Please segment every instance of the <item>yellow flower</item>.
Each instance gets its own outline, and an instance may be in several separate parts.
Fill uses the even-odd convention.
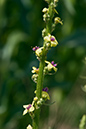
[[[44,91],[42,91],[42,98],[49,100],[50,100],[50,97],[48,93]]]
[[[55,47],[59,44],[58,43],[54,36],[51,36],[50,40],[51,38],[51,47]]]
[[[48,32],[48,36],[45,36],[44,39],[46,42],[50,42],[50,38],[51,36]]]
[[[32,80],[36,83],[37,83],[38,75],[39,74],[33,74],[32,76]]]
[[[53,61],[50,63],[49,61],[45,61],[45,63],[49,64],[46,66],[49,72],[50,71],[53,69],[56,73],[57,69],[56,66],[58,65],[53,63],[55,62]]]
[[[39,71],[40,70],[35,67],[32,67],[33,71],[32,69],[32,73],[37,73],[37,75]]]
[[[34,101],[37,101],[38,99],[38,97],[34,97]]]
[[[29,124],[27,127],[27,129],[33,129],[31,125]]]
[[[48,8],[43,8],[42,12],[45,13],[48,11]]]
[[[63,24],[60,17],[55,17],[54,21],[56,25],[57,24],[60,23],[62,26]]]
[[[38,48],[35,52],[38,57],[40,57],[42,55],[42,51],[43,47],[39,47],[41,48]]]
[[[43,38],[46,34],[46,29],[45,27],[42,31],[42,36]]]
[[[22,106],[26,109],[23,111],[23,115],[24,115],[29,112],[33,112],[34,110],[34,109],[33,105],[29,104],[30,105],[24,105]]]
[[[48,36],[45,36],[44,39],[46,43],[50,43],[51,47],[54,47],[58,45],[58,43],[56,39],[53,35],[48,34]]]

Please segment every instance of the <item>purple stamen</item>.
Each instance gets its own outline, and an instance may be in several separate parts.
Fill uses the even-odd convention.
[[[53,37],[51,37],[50,40],[53,41],[56,39]]]
[[[41,90],[47,92],[48,92],[48,87],[46,87]]]
[[[29,110],[32,105],[30,103],[26,109]]]
[[[32,50],[35,51],[35,47],[33,47]]]
[[[58,65],[53,63],[55,62],[53,61],[50,63],[55,67]]]
[[[52,65],[55,67],[58,65],[56,64]]]
[[[39,47],[36,46],[31,49],[34,51],[36,51]]]
[[[51,64],[54,65],[54,61],[52,61]]]

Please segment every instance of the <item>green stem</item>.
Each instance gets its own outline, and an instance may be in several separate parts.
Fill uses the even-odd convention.
[[[38,98],[39,100],[40,98],[42,93],[43,83],[43,72],[45,64],[45,59],[42,59],[40,62],[39,68],[39,72],[37,84],[37,90],[36,95]]]
[[[54,14],[54,10],[51,5],[51,3],[54,1],[52,0],[51,1],[51,2],[49,6],[50,19],[49,22],[48,20],[46,24],[47,34],[50,33],[51,33],[52,29],[52,21]]]
[[[44,77],[43,72],[45,64],[45,58],[43,55],[44,59],[43,57],[42,60],[40,62],[39,69],[39,73],[38,78],[36,91],[36,95],[38,98],[39,99],[40,99],[42,95],[43,81],[43,75]],[[40,108],[36,110],[34,114],[35,114],[35,116],[33,120],[33,129],[38,129],[39,123],[39,122]]]
[[[46,55],[47,53],[44,47],[43,51],[42,55],[42,59],[40,61],[39,67],[39,71],[37,83],[36,91],[36,95],[38,98],[39,100],[42,96],[43,82],[44,75],[43,74],[43,70],[44,70]],[[38,129],[39,127],[39,122],[40,112],[40,108],[38,109],[34,112],[35,116],[33,120],[33,129]],[[51,33],[52,20],[53,16],[52,17],[53,13],[53,10],[50,5],[49,8],[51,17],[49,22],[48,20],[48,23],[46,23],[47,34],[50,33]],[[52,1],[54,0],[50,0]],[[44,46],[44,44],[42,45]]]

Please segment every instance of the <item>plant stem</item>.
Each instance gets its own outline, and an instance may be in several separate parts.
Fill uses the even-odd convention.
[[[44,77],[43,72],[45,64],[45,59],[44,55],[41,61],[40,60],[39,69],[39,73],[38,78],[36,91],[36,95],[38,98],[39,99],[40,99],[42,95],[43,81],[43,75]],[[38,129],[39,122],[40,108],[36,110],[34,114],[35,114],[35,116],[33,120],[33,129]]]
[[[46,52],[45,47],[43,50],[42,59],[40,61],[39,67],[39,71],[37,83],[36,91],[36,95],[38,98],[39,99],[40,99],[42,95],[43,83],[43,79],[44,77],[43,72],[45,64],[45,62],[47,51]],[[40,112],[40,108],[38,109],[34,112],[35,116],[33,120],[33,129],[38,129],[39,127],[39,122]],[[53,11],[53,8],[52,10],[51,5],[49,5],[50,14],[51,18],[50,16],[50,21],[47,22],[46,25],[47,34],[51,32],[51,31],[52,26],[51,28],[52,24],[53,13],[52,15]],[[53,0],[50,1],[52,2]],[[42,45],[44,46],[44,44]]]

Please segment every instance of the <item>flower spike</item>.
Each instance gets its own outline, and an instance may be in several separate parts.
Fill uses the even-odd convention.
[[[43,46],[42,47],[36,46],[31,49],[35,52],[36,57],[39,61],[39,68],[34,67],[33,65],[32,70],[31,72],[33,73],[32,76],[32,80],[36,83],[37,83],[35,92],[33,93],[35,93],[35,97],[33,99],[32,103],[27,105],[23,105],[24,109],[23,114],[24,116],[28,112],[32,119],[32,126],[29,124],[27,127],[27,129],[38,129],[39,125],[39,121],[40,109],[43,104],[47,104],[45,102],[48,100],[50,100],[50,95],[49,97],[48,90],[49,90],[48,87],[43,88],[43,83],[44,75],[51,75],[57,71],[57,67],[56,69],[57,64],[55,63],[53,62],[55,61],[50,62],[46,60],[47,58],[47,54],[49,50],[53,47],[56,47],[58,45],[58,41],[56,40],[55,36],[51,34],[55,28],[56,24],[60,23],[61,25],[63,24],[61,19],[59,18],[61,17],[54,17],[54,14],[58,15],[58,11],[55,8],[57,5],[58,0],[44,0],[48,3],[48,7],[43,8],[42,13],[43,11],[43,19],[45,23],[46,24],[44,29],[42,31],[43,42]]]

